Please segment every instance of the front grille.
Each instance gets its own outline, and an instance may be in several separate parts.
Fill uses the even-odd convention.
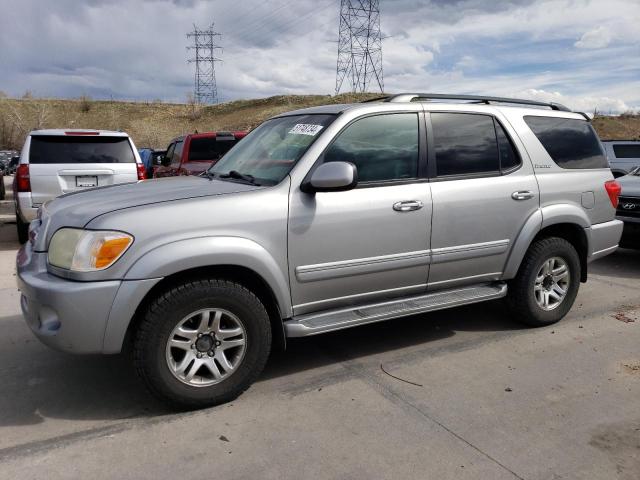
[[[622,216],[640,218],[640,197],[632,197],[620,196],[617,211],[617,215]]]

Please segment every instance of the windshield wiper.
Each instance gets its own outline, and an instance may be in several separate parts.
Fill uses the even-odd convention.
[[[248,174],[244,174],[239,172],[235,170],[231,170],[226,174],[221,174],[219,178],[231,178],[241,180],[249,183],[253,185],[260,185],[256,180],[254,176]]]

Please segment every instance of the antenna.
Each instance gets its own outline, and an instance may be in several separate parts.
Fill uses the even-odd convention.
[[[222,50],[222,47],[216,44],[215,40],[221,38],[221,34],[214,31],[214,25],[213,23],[205,30],[200,30],[194,23],[194,30],[186,35],[188,39],[193,39],[193,45],[187,47],[188,51],[195,51],[195,55],[187,60],[188,63],[195,63],[195,78],[194,95],[196,103],[203,103],[207,104],[218,103],[218,99],[215,72],[215,62],[222,60],[214,55],[216,50]]]
[[[338,54],[336,74],[336,94],[339,93],[345,79],[351,83],[351,92],[366,92],[373,85],[380,93],[384,91],[382,60],[382,38],[380,28],[380,21],[379,0],[341,0],[340,11]]]

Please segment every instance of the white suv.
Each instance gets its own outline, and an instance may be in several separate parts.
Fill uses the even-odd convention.
[[[13,184],[15,196],[17,228],[20,243],[26,242],[28,235],[28,225],[36,217],[38,208],[47,201],[64,194],[95,187],[132,182],[145,179],[145,170],[137,151],[129,135],[123,132],[96,130],[70,130],[56,129],[32,131],[27,137],[21,153]]]

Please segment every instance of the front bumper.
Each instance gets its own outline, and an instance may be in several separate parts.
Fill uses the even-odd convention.
[[[640,217],[625,217],[619,216],[618,219],[624,222],[624,228],[621,241],[620,242],[621,246],[627,248],[632,248],[636,249],[640,248]]]
[[[101,353],[103,349],[103,341],[110,311],[115,297],[122,282],[118,280],[95,282],[78,282],[62,279],[50,274],[46,267],[46,253],[33,253],[29,242],[19,250],[17,258],[17,279],[18,287],[21,292],[21,306],[26,322],[37,338],[47,345],[55,349],[72,353]]]

